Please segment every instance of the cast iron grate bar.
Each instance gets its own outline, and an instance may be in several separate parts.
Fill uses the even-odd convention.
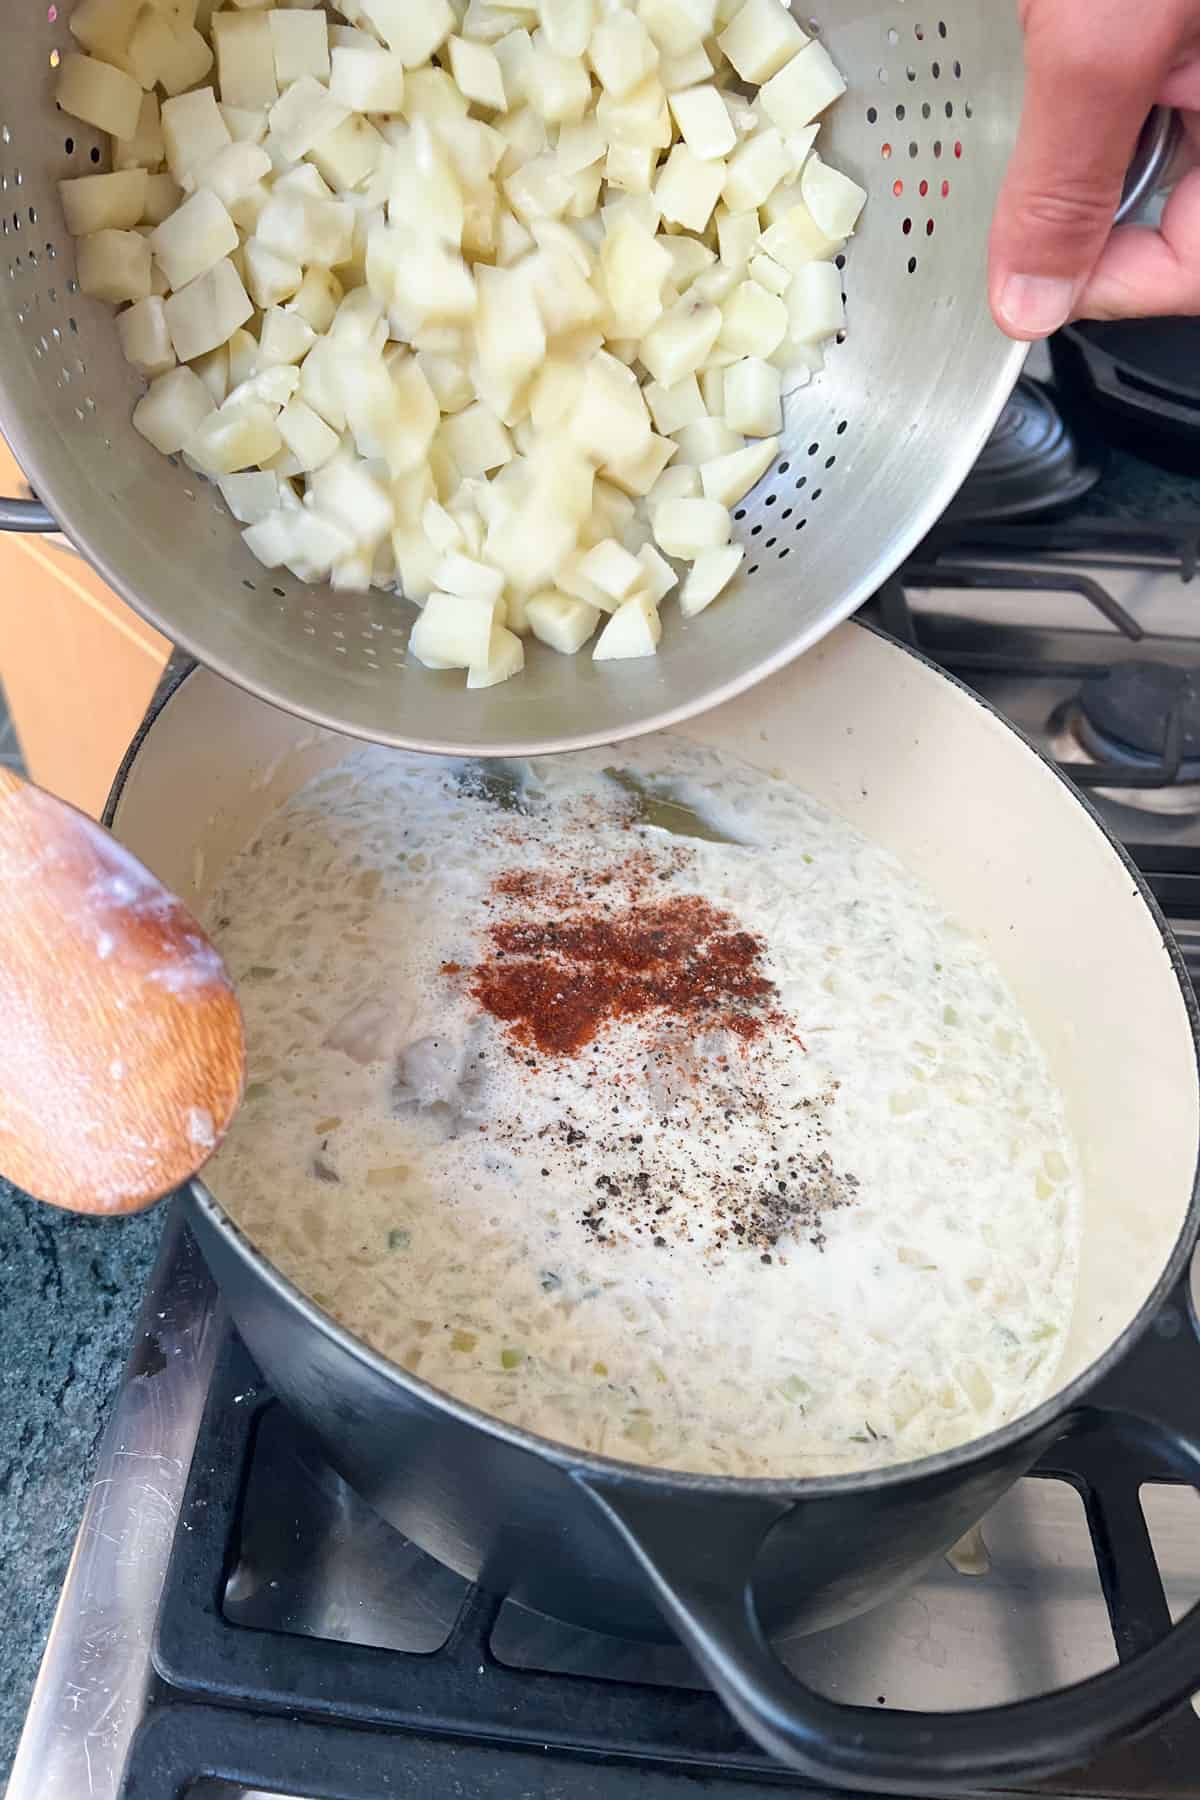
[[[934,529],[921,547],[923,557],[938,557],[967,547],[987,554],[1056,557],[1087,555],[1091,561],[1115,568],[1143,568],[1148,571],[1176,570],[1185,584],[1194,580],[1200,560],[1200,522],[1145,522],[1084,517],[1067,522],[945,525]]]
[[[932,590],[966,590],[980,592],[1069,592],[1081,596],[1127,640],[1136,644],[1145,640],[1144,629],[1099,582],[1084,573],[1054,568],[1022,569],[970,563],[940,562],[907,564],[900,577],[891,577],[879,590],[874,600],[882,628],[897,640],[928,655],[904,584]],[[1163,755],[1142,765],[1096,762],[1060,762],[1055,766],[1078,787],[1093,790],[1159,791],[1177,786],[1185,778],[1183,701],[1180,697],[1167,719]],[[1092,663],[1049,661],[1012,652],[959,650],[931,659],[968,681],[974,675],[1003,675],[1041,680],[1095,680],[1105,672]]]

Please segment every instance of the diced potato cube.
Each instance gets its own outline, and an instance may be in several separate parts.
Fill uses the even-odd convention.
[[[147,176],[145,170],[139,168],[108,174],[100,174],[59,182],[59,193],[67,229],[73,237],[82,237],[105,229],[128,230],[140,222],[144,208]]]
[[[688,297],[698,301],[722,306],[746,275],[744,270],[718,262],[704,270],[696,277],[689,290]]]
[[[624,660],[654,655],[661,639],[662,629],[656,605],[648,594],[637,594],[625,602],[611,615],[594,647],[592,660]]]
[[[639,587],[644,589],[657,605],[679,582],[675,572],[651,544],[645,543],[637,553],[637,558],[643,572]]]
[[[547,42],[557,55],[573,58],[582,58],[586,53],[594,26],[594,0],[538,0],[538,12]]]
[[[489,473],[509,462],[513,455],[512,441],[503,423],[483,402],[476,402],[443,421],[441,436],[463,476],[468,478]]]
[[[260,327],[260,360],[265,365],[298,364],[308,352],[315,340],[315,332],[299,311],[273,307],[266,311]]]
[[[763,252],[751,258],[748,269],[750,277],[769,292],[781,298],[786,296],[792,280],[792,272]]]
[[[655,540],[666,556],[691,561],[707,550],[721,547],[730,541],[731,521],[728,509],[714,500],[704,499],[677,499],[664,502],[654,512],[651,523]]]
[[[699,471],[691,465],[676,463],[666,469],[645,498],[648,511],[652,515],[655,508],[666,500],[700,497],[701,484]]]
[[[695,233],[703,233],[721,194],[726,177],[726,167],[721,161],[703,162],[684,144],[677,144],[659,173],[654,190],[655,198],[664,217]]]
[[[219,476],[217,485],[231,513],[242,524],[251,525],[257,523],[280,507],[280,481],[275,473],[257,470]]]
[[[722,327],[722,314],[716,306],[694,297],[694,288],[664,314],[641,342],[641,360],[655,381],[665,387],[671,387],[698,370],[715,344]]]
[[[695,156],[705,161],[723,158],[736,148],[737,138],[723,96],[713,85],[707,84],[673,93],[670,97],[670,107],[685,143]]]
[[[253,305],[232,262],[226,259],[165,301],[167,321],[175,351],[181,362],[187,362],[225,342],[253,313]]]
[[[175,366],[176,358],[167,326],[163,300],[155,295],[135,303],[117,318],[118,335],[125,359],[148,378],[157,377]]]
[[[747,280],[739,285],[724,304],[718,346],[736,356],[756,356],[768,359],[788,331],[788,309],[783,300],[769,293],[755,282]]]
[[[78,279],[82,292],[92,297],[114,303],[146,299],[151,293],[151,254],[149,242],[135,231],[102,230],[78,241],[76,254]]]
[[[702,419],[680,429],[675,435],[681,458],[688,463],[698,466],[741,447],[742,441],[740,434],[731,430],[722,417],[707,416]]]
[[[214,406],[222,404],[229,391],[229,347],[226,343],[194,360],[191,367],[204,383],[211,396]]]
[[[831,260],[841,250],[844,239],[830,239],[819,227],[802,199],[791,207],[761,235],[762,248],[766,253],[793,273],[806,264],[815,260]]]
[[[531,596],[525,603],[525,612],[530,628],[537,639],[560,654],[575,655],[593,634],[601,616],[599,610],[585,601],[551,589]]]
[[[813,262],[802,267],[796,272],[787,296],[788,336],[799,343],[815,343],[835,335],[845,327],[845,312],[841,286],[841,274],[833,263]]]
[[[68,22],[70,31],[85,50],[115,67],[124,68],[129,41],[144,0],[80,0],[72,9]]]
[[[359,10],[391,50],[400,55],[406,68],[416,68],[428,62],[455,28],[455,16],[447,0],[358,0]]]
[[[354,242],[354,212],[343,202],[319,200],[295,191],[282,192],[278,185],[259,219],[255,240],[282,257],[305,266],[312,264],[325,268],[332,268],[347,262],[352,255]]]
[[[619,99],[606,92],[601,94],[596,104],[596,119],[610,144],[665,149],[672,143],[673,131],[666,95],[656,76],[651,74],[627,94]]]
[[[640,389],[634,375],[610,354],[600,352],[587,365],[574,410],[567,423],[568,434],[578,449],[597,463],[620,462],[639,455],[647,448],[651,434],[650,421]]]
[[[131,139],[137,130],[142,101],[142,88],[132,76],[99,60],[72,51],[61,59],[54,96],[64,112],[118,138]]]
[[[406,63],[404,115],[411,123],[422,117],[428,122],[440,121],[448,117],[466,117],[469,113],[470,104],[453,83],[448,73],[441,68],[410,65]]]
[[[658,67],[658,51],[642,22],[635,13],[617,10],[611,13],[598,24],[593,32],[589,50],[592,66],[601,84],[608,93],[618,98],[624,97]]]
[[[404,103],[404,63],[398,55],[382,48],[335,47],[331,52],[330,92],[339,103],[359,113],[400,113]]]
[[[224,146],[194,172],[196,188],[211,190],[229,211],[260,186],[271,171],[270,157],[262,147],[245,142],[235,142]]]
[[[245,108],[272,106],[280,93],[276,77],[274,44],[269,13],[256,11],[238,12],[221,11],[213,14],[212,29],[221,98],[225,104]]]
[[[208,414],[192,433],[184,446],[187,455],[203,472],[212,476],[227,474],[257,466],[271,459],[282,446],[276,419],[276,409],[262,402],[237,402],[232,395],[221,408]]]
[[[628,496],[640,498],[649,492],[677,451],[678,445],[669,438],[652,435],[643,451],[635,455],[605,462],[602,471],[606,479]]]
[[[252,238],[245,246],[243,257],[246,285],[255,305],[264,311],[279,306],[297,294],[304,278],[301,264],[269,248],[259,238]]]
[[[680,610],[685,618],[693,617],[706,608],[729,584],[744,558],[744,548],[740,545],[728,545],[703,552],[695,561],[685,580],[680,596]]]
[[[318,170],[326,182],[337,192],[342,193],[355,189],[365,182],[382,158],[385,146],[382,136],[369,121],[353,113],[333,130],[321,138],[308,152],[308,159]]]
[[[180,452],[204,419],[214,412],[212,397],[204,383],[190,368],[176,367],[154,379],[133,412],[133,426],[163,455],[172,455]]]
[[[552,153],[546,153],[527,162],[503,179],[503,190],[511,210],[527,225],[534,219],[561,217],[571,199],[573,190]]]
[[[801,177],[801,194],[817,227],[830,239],[845,239],[853,232],[866,200],[865,190],[813,153],[804,166]]]
[[[471,101],[494,111],[503,112],[507,110],[507,102],[501,66],[493,50],[484,44],[453,36],[448,43],[450,70],[458,89]]]
[[[159,99],[155,93],[144,93],[137,127],[131,138],[114,140],[112,154],[113,169],[117,171],[138,168],[148,171],[156,170],[165,159],[165,146],[162,131]]]
[[[293,397],[278,416],[278,429],[283,442],[295,458],[301,472],[307,473],[320,469],[336,454],[340,446],[340,439],[307,403],[298,397]]]
[[[823,44],[815,39],[805,46],[762,86],[758,97],[764,113],[782,132],[793,132],[814,119],[846,91],[846,83]]]
[[[291,305],[306,321],[315,333],[321,335],[328,331],[332,323],[343,294],[341,283],[328,269],[313,268],[306,271],[302,285]]]
[[[519,636],[504,626],[495,625],[490,638],[487,661],[480,665],[473,665],[468,669],[467,689],[478,689],[494,686],[521,672],[525,661],[524,648]]]
[[[350,116],[349,109],[320,83],[311,77],[302,77],[288,88],[269,110],[269,145],[274,142],[283,161],[290,165],[305,156],[312,148]]]
[[[671,279],[681,293],[702,273],[713,265],[716,259],[714,251],[705,243],[685,233],[680,232],[672,235],[665,235],[659,240],[671,259]]]
[[[642,579],[643,571],[636,558],[614,539],[608,537],[587,551],[578,563],[578,572],[585,582],[598,589],[611,603],[618,604],[627,598]]]
[[[673,386],[666,387],[653,380],[647,384],[643,392],[657,431],[667,435],[704,417],[706,410],[696,377],[692,373]]]
[[[277,87],[282,90],[304,75],[329,82],[331,70],[327,15],[321,11],[286,10],[279,8],[267,13],[271,30]]]
[[[749,211],[761,205],[778,185],[792,176],[791,161],[781,135],[773,128],[767,128],[744,140],[728,161],[725,170],[722,196],[727,207],[734,213]]]
[[[625,215],[609,225],[601,248],[600,261],[609,308],[608,336],[620,338],[641,338],[663,313],[661,296],[664,283],[672,273],[672,259],[666,248],[634,218]]]
[[[171,217],[155,228],[149,241],[154,255],[173,289],[181,289],[239,248],[239,236],[226,208],[210,189],[197,190]]]
[[[259,366],[259,345],[249,331],[238,327],[231,332],[226,343],[228,362],[228,385],[231,392],[253,377]]]
[[[678,56],[661,55],[657,76],[665,91],[670,94],[706,81],[714,74],[714,64],[702,42],[692,49]]]
[[[389,534],[394,524],[394,506],[385,487],[371,472],[368,463],[340,455],[310,477],[307,502],[350,535],[356,545],[376,546]]]
[[[727,508],[732,508],[754,487],[774,461],[779,449],[779,439],[768,438],[719,456],[701,465],[700,474],[705,498],[717,501]]]
[[[747,265],[759,242],[760,229],[757,211],[753,209],[738,213],[723,205],[717,208],[716,216],[719,252],[721,260],[726,266],[740,270]]]
[[[162,104],[161,117],[167,163],[173,177],[180,186],[190,185],[188,178],[221,148],[233,141],[211,88],[204,88],[169,99]]]
[[[209,73],[213,64],[213,52],[207,40],[189,23],[172,20],[148,8],[142,12],[130,43],[128,57],[129,68],[145,89],[160,84],[168,96],[175,96],[193,87]]]
[[[653,147],[613,144],[608,149],[604,167],[604,177],[610,188],[617,188],[632,194],[649,194],[652,190],[657,161],[657,152]]]
[[[749,356],[725,370],[724,389],[724,417],[730,428],[749,437],[767,438],[782,430],[781,372],[762,358]]]
[[[571,176],[601,160],[606,154],[606,142],[596,120],[591,118],[578,123],[565,123],[560,128],[556,149],[556,157],[564,174]]]
[[[746,0],[717,40],[719,47],[743,81],[757,85],[764,83],[809,42],[807,35],[802,31],[780,0]]]
[[[499,601],[503,593],[504,579],[501,573],[489,565],[458,551],[449,551],[439,564],[436,573],[438,589],[448,593],[481,598],[494,603]]]
[[[452,595],[435,590],[429,594],[423,609],[410,634],[409,651],[428,667],[441,669],[486,666],[498,603],[475,596]]]
[[[664,57],[683,58],[702,49],[703,41],[712,36],[715,28],[716,9],[713,0],[638,0],[637,13]]]
[[[181,190],[171,174],[163,173],[147,175],[142,218],[139,223],[153,226],[159,224],[177,208],[183,197]]]
[[[267,113],[265,108],[253,108],[249,109],[232,107],[225,104],[219,104],[219,110],[233,141],[261,144],[267,135]]]

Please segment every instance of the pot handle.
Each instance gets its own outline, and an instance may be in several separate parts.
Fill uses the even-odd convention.
[[[763,1748],[813,1782],[878,1792],[928,1795],[1017,1781],[1084,1764],[1103,1748],[1153,1725],[1200,1688],[1200,1604],[1151,1647],[1095,1676],[1050,1693],[994,1707],[943,1713],[888,1711],[841,1703],[814,1692],[785,1669],[768,1642],[756,1616],[751,1579],[755,1560],[768,1534],[791,1507],[751,1501],[743,1513],[732,1515],[710,1562],[697,1571],[686,1548],[696,1540],[679,1529],[678,1507],[649,1489],[580,1472],[578,1478],[636,1558],[665,1617],[745,1731]],[[1184,1479],[1200,1487],[1200,1445],[1157,1420],[1090,1406],[1077,1411],[1065,1422],[1064,1437],[1114,1433],[1139,1449],[1151,1448]]]
[[[0,497],[0,532],[35,533],[45,533],[58,532],[60,528],[52,514],[35,499],[20,499]]]

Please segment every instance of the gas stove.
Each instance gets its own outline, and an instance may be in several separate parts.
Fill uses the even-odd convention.
[[[696,1792],[738,1800],[808,1789],[744,1739],[681,1648],[600,1637],[526,1611],[440,1567],[370,1512],[271,1395],[235,1334],[179,1215],[169,1218],[8,1790],[8,1800],[331,1800],[440,1799],[675,1800]],[[1103,470],[1102,453],[1063,446],[1040,412],[1008,422],[1004,454],[1025,434],[1063,472],[1064,516],[1031,522],[1026,503],[982,519],[961,505],[867,609],[870,621],[915,646],[981,693],[1072,775],[1142,867],[1174,927],[1194,979],[1200,975],[1200,513],[1181,524],[1124,525],[1078,512],[1077,501]],[[949,1709],[1011,1700],[1072,1681],[1146,1645],[1200,1596],[1200,1503],[1162,1468],[1111,1445],[1043,1466],[1010,1493],[973,1537],[900,1600],[846,1626],[782,1646],[784,1658],[816,1688],[868,1705]],[[1135,1800],[1200,1800],[1200,1719],[1186,1708],[1149,1736],[1036,1791]],[[1142,1399],[1200,1435],[1200,1341],[1193,1284],[1180,1288],[1114,1381],[1126,1405]]]

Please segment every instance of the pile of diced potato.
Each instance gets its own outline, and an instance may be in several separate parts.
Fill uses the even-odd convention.
[[[419,608],[409,648],[428,668],[466,669],[468,686],[486,687],[520,672],[529,634],[568,656],[592,641],[595,660],[654,655],[668,596],[691,618],[728,587],[744,554],[731,540],[731,511],[775,460],[784,398],[822,368],[824,344],[845,325],[838,256],[866,195],[816,153],[817,120],[846,87],[829,54],[774,0],[340,0],[336,13],[299,0],[271,8],[254,0],[78,0],[69,24],[80,49],[62,58],[56,95],[63,110],[111,135],[113,170],[60,183],[83,292],[123,307],[116,321],[124,355],[150,382],[133,422],[149,443],[215,480],[260,562],[338,588],[395,587]]]

